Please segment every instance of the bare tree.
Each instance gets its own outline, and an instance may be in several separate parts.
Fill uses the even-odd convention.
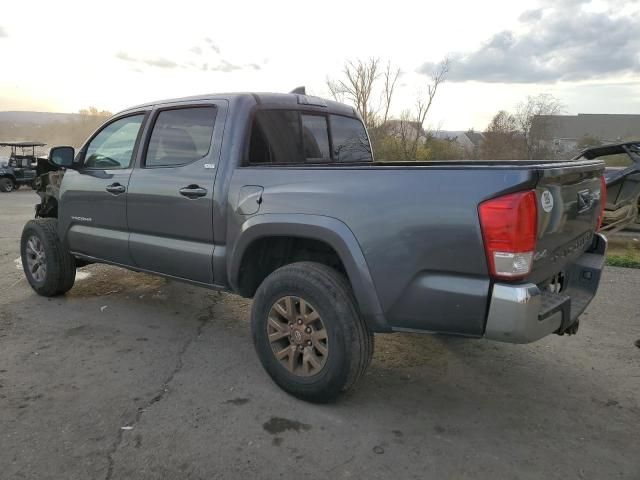
[[[381,151],[385,143],[389,148],[385,148],[388,155],[392,149],[394,159],[415,160],[421,140],[426,140],[425,132],[423,127],[440,85],[444,81],[449,68],[449,60],[445,59],[436,67],[427,85],[426,96],[419,95],[414,112],[404,110],[399,121],[391,120],[390,115],[392,103],[399,79],[402,73],[400,69],[387,62],[385,68],[381,69],[381,59],[372,57],[365,61],[359,60],[346,62],[340,79],[327,79],[326,83],[331,96],[337,101],[352,103],[362,118],[369,132],[374,151]]]
[[[382,151],[382,144],[388,134],[388,123],[391,106],[398,80],[401,74],[400,69],[395,67],[388,61],[385,68],[381,69],[381,60],[377,58],[370,58],[365,61],[361,60],[349,61],[345,63],[341,77],[337,79],[327,78],[326,83],[330,94],[334,100],[345,103],[350,103],[356,108],[367,128],[374,151]]]
[[[520,103],[517,107],[515,116],[514,116],[516,124],[523,136],[526,144],[528,158],[532,159],[541,153],[541,141],[545,139],[548,135],[548,131],[551,126],[550,122],[542,116],[556,115],[562,112],[564,107],[560,100],[550,94],[543,93],[536,96],[528,96],[526,101]]]
[[[346,100],[352,103],[360,114],[366,126],[370,128],[375,126],[375,120],[378,106],[373,103],[374,97],[374,89],[376,81],[380,76],[379,67],[380,59],[373,57],[365,61],[361,60],[349,61],[345,64],[343,71],[344,78],[336,80],[327,80],[327,85],[333,98],[340,101]]]
[[[403,147],[403,151],[407,154],[405,160],[410,160],[415,159],[421,137],[425,135],[424,123],[434,101],[439,87],[445,80],[450,67],[450,62],[448,58],[444,58],[438,65],[432,73],[430,81],[427,85],[427,93],[425,97],[420,96],[417,100],[415,110],[413,134],[408,147]]]
[[[332,80],[327,77],[326,82],[330,94],[333,99],[334,100],[343,104],[345,100],[345,93],[342,89],[338,81]]]
[[[343,78],[333,80],[328,78],[326,82],[331,96],[336,101],[353,103],[368,128],[373,128],[385,124],[389,117],[390,109],[398,78],[402,75],[400,68],[394,68],[389,60],[384,70],[380,69],[380,58],[371,58],[365,61],[359,60],[346,62],[342,72]]]
[[[419,132],[417,131],[419,127],[413,119],[413,113],[409,110],[405,110],[402,112],[397,132],[397,134],[399,141],[403,160],[407,160],[415,157],[416,150],[412,150],[413,146],[413,140]]]
[[[389,60],[385,70],[383,73],[384,82],[383,95],[383,110],[382,125],[387,124],[391,104],[397,81],[401,73],[400,68],[392,69],[391,63]]]

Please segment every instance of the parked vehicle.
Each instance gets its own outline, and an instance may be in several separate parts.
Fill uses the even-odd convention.
[[[0,164],[0,192],[10,192],[19,188],[24,185],[28,185],[35,189],[36,169],[37,157],[36,159],[35,148],[47,145],[40,142],[0,142],[0,147],[9,147],[11,151],[7,164]],[[28,149],[31,149],[30,153]]]
[[[593,159],[600,158],[606,162],[605,176],[607,187],[607,199],[601,231],[614,232],[636,224],[640,228],[640,141],[635,141],[607,145],[589,148],[581,152],[575,159]]]
[[[253,341],[264,368],[283,390],[309,401],[330,401],[354,384],[365,372],[373,354],[373,334],[401,331],[451,334],[519,343],[531,342],[552,333],[569,334],[577,332],[579,316],[597,292],[607,240],[596,232],[602,213],[604,163],[598,160],[374,163],[366,129],[353,107],[301,94],[215,94],[146,104],[118,113],[92,135],[77,154],[72,147],[51,148],[49,161],[64,173],[51,181],[37,210],[39,218],[25,224],[20,247],[26,276],[34,291],[43,296],[61,295],[73,287],[77,262],[102,262],[253,298],[251,321]]]

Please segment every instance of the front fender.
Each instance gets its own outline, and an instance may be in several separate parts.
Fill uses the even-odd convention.
[[[305,238],[322,241],[328,244],[336,251],[342,262],[351,283],[360,313],[371,329],[376,332],[390,332],[391,330],[386,321],[380,305],[377,293],[367,264],[359,244],[352,231],[341,221],[332,217],[303,214],[264,214],[253,216],[243,223],[228,260],[227,271],[229,282],[234,291],[238,291],[240,265],[247,248],[255,241],[263,237],[282,236]]]

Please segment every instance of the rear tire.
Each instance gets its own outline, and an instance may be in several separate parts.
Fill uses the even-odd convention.
[[[24,271],[28,282],[35,292],[43,296],[50,297],[63,294],[72,288],[75,280],[76,270],[75,260],[60,241],[57,232],[57,220],[49,217],[29,221],[24,227],[21,239],[21,257]]]
[[[281,267],[269,275],[257,289],[252,308],[252,336],[257,353],[264,368],[277,385],[292,395],[307,401],[323,403],[335,400],[340,393],[349,389],[362,377],[371,360],[373,353],[373,335],[359,315],[357,305],[347,280],[335,270],[322,264],[311,262],[300,262]]]
[[[14,188],[14,182],[9,178],[0,178],[0,192],[4,192],[7,193],[11,192]]]

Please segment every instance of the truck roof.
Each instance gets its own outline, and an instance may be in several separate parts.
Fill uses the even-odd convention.
[[[223,93],[207,94],[176,98],[149,102],[125,109],[118,114],[141,108],[180,102],[193,102],[209,100],[228,100],[230,101],[245,98],[253,98],[256,103],[273,107],[291,107],[306,106],[326,108],[326,112],[358,117],[356,110],[352,107],[335,101],[329,100],[314,96],[295,93],[276,93],[254,92],[238,92],[234,93]]]

